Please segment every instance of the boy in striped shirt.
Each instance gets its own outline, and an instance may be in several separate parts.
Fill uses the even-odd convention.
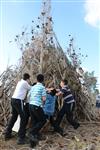
[[[61,109],[58,113],[55,123],[54,127],[55,131],[59,132],[59,133],[63,134],[63,130],[59,127],[64,115],[66,114],[66,118],[70,124],[75,128],[73,129],[76,129],[80,126],[79,123],[74,120],[73,116],[73,112],[75,108],[75,101],[70,89],[68,86],[68,81],[66,80],[62,80],[60,84],[61,88],[59,92],[58,91],[57,96],[63,95],[63,105]]]

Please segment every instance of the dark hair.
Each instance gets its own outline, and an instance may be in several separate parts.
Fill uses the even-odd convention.
[[[30,78],[30,75],[28,73],[24,73],[26,74],[23,74],[23,80],[26,80]]]
[[[32,86],[36,85],[36,83],[35,81],[32,85]]]
[[[37,81],[41,83],[44,81],[44,76],[42,74],[38,74],[37,77]]]
[[[68,82],[66,79],[62,79],[62,83],[63,82],[65,86],[66,84],[67,86]]]
[[[57,93],[56,89],[52,89],[54,90],[51,90],[50,95],[55,96],[56,92]]]

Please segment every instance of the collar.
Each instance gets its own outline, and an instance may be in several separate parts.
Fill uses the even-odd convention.
[[[38,82],[36,83],[42,85],[44,85],[42,83]]]
[[[68,86],[69,85],[64,85],[63,89],[64,88],[67,88]]]

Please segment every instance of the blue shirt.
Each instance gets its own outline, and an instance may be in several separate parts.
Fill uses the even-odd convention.
[[[42,83],[37,83],[36,85],[32,86],[31,90],[29,92],[29,104],[32,104],[33,105],[42,107],[43,103],[42,98],[44,96],[46,96],[46,90],[44,86],[43,87]]]
[[[53,115],[55,110],[55,106],[56,96],[53,96],[49,94],[47,94],[46,101],[43,108],[45,114],[49,116],[52,116]]]

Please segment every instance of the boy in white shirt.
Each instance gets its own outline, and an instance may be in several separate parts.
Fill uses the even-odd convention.
[[[26,73],[23,75],[23,79],[22,79],[18,82],[13,95],[11,99],[12,112],[12,116],[11,116],[10,120],[6,129],[5,136],[5,140],[7,140],[11,138],[12,129],[17,119],[17,118],[19,114],[21,119],[20,122],[20,127],[18,133],[18,140],[17,144],[25,144],[25,135],[26,119],[24,109],[24,100],[28,91],[29,89],[30,91],[31,86],[29,85],[30,81],[30,75]]]

